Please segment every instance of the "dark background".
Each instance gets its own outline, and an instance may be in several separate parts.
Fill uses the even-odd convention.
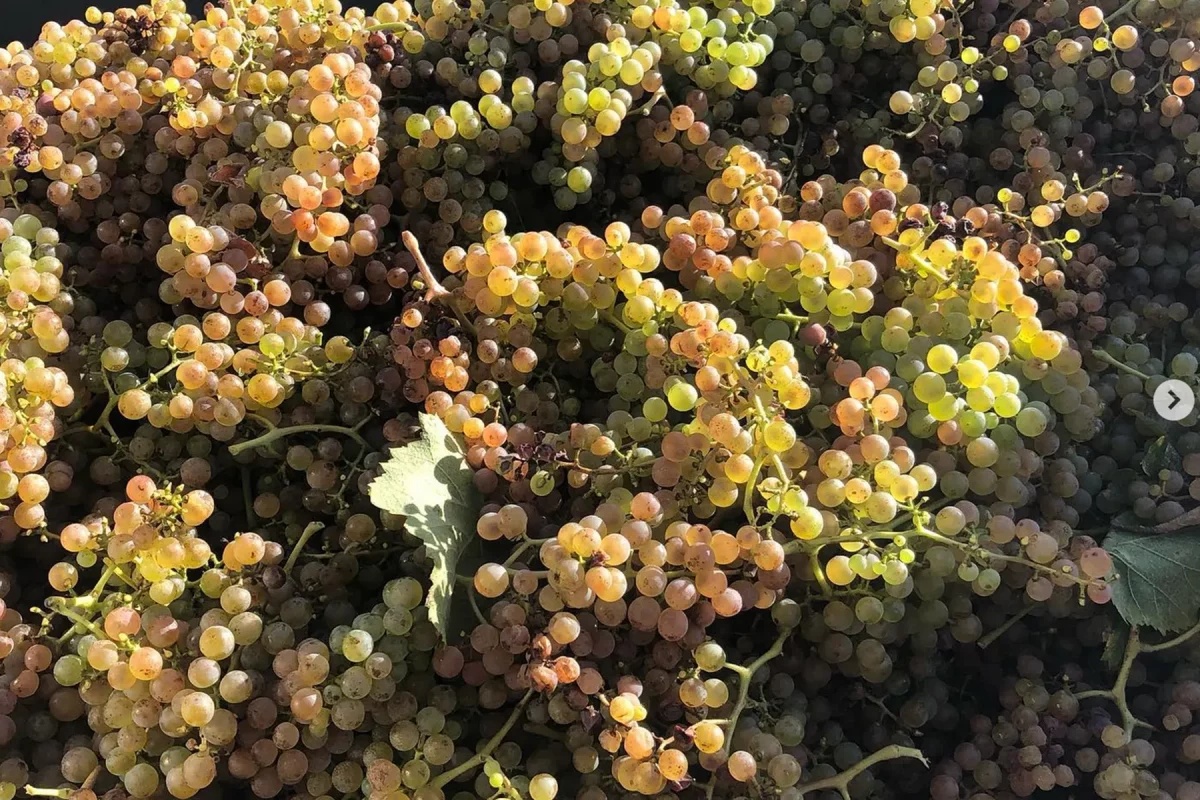
[[[140,0],[112,0],[108,3],[103,0],[12,0],[4,3],[4,23],[0,28],[0,44],[6,44],[15,39],[28,46],[37,36],[43,24],[48,21],[64,23],[74,19],[82,19],[87,8],[94,5],[108,11],[120,7],[135,7]],[[193,14],[199,13],[205,5],[205,0],[187,0],[187,5]]]

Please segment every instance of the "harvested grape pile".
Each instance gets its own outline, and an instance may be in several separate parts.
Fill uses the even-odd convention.
[[[294,798],[298,800],[1013,800],[1027,797],[1200,800],[1200,556],[1200,433],[1196,413],[1165,413],[1155,396],[1200,388],[1200,124],[1199,0],[658,0],[399,0],[369,11],[332,0],[221,0],[193,19],[180,0],[45,24],[37,41],[0,51],[0,798]]]

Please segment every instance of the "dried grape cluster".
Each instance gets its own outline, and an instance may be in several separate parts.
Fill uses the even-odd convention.
[[[221,0],[192,15],[182,0],[158,0],[43,28],[36,42],[0,49],[0,720],[0,798],[395,800],[690,798],[1011,800],[1054,791],[1118,800],[1200,800],[1200,599],[1189,578],[1200,566],[1200,443],[1197,412],[1169,422],[1153,402],[1167,378],[1200,390],[1199,94],[1200,4],[1175,0],[906,0],[415,1],[356,8],[335,0]]]

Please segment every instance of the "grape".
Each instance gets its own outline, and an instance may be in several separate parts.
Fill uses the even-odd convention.
[[[1101,578],[1107,576],[1112,568],[1112,560],[1107,552],[1099,548],[1092,548],[1083,552],[1079,561],[1080,567],[1088,577]]]

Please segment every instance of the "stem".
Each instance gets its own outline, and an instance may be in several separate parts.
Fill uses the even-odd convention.
[[[1016,563],[1053,576],[1061,577],[1065,575],[1078,585],[1086,586],[1092,584],[1091,580],[1078,576],[1065,573],[1050,566],[1017,556],[1013,556],[984,549],[977,548],[981,559],[988,560],[993,559],[1010,563]],[[945,545],[962,549],[970,549],[971,545],[926,529],[920,518],[914,517],[913,522],[916,534]]]
[[[368,444],[356,430],[342,426],[322,424],[309,424],[275,428],[258,437],[229,446],[228,451],[231,455],[236,456],[249,449],[264,446],[286,436],[302,433],[318,433],[322,432],[335,433],[347,436],[365,448]]]
[[[600,317],[623,333],[627,334],[631,333],[633,329],[617,318],[611,310],[605,310],[600,313]]]
[[[116,566],[115,563],[106,563],[104,570],[91,591],[88,596],[92,598],[93,601],[99,597],[110,578],[114,575]]]
[[[791,633],[793,629],[789,627],[781,630],[770,648],[748,665],[725,664],[727,668],[739,675],[739,685],[738,696],[730,716],[725,720],[713,720],[719,724],[723,724],[727,729],[731,739],[739,718],[747,703],[752,679],[755,673],[767,663],[781,654],[784,642]],[[709,783],[707,796],[711,799],[715,784]]]
[[[990,633],[980,638],[977,642],[978,646],[985,649],[1006,633],[1010,628],[1027,615],[1033,611],[1034,607],[1031,605],[1022,610]]]
[[[1154,726],[1134,716],[1128,705],[1125,692],[1132,667],[1139,653],[1146,649],[1141,643],[1138,628],[1134,626],[1130,632],[1128,641],[1119,671],[1111,689],[1089,690],[1076,695],[1077,699],[1107,699],[1115,705],[1122,715],[1124,729],[1127,737],[1131,735],[1134,729],[1139,726],[1154,730]],[[1159,649],[1165,649],[1185,640],[1195,632],[1196,627],[1177,638],[1156,646]]]
[[[473,612],[477,620],[484,625],[490,624],[478,605],[477,592],[476,593],[473,580],[468,587],[468,599]]]
[[[782,321],[797,323],[807,323],[810,318],[806,315],[798,315],[788,312],[784,312],[774,316],[774,319]]]
[[[381,23],[365,28],[367,33],[393,31],[407,31],[412,28],[407,22],[399,22]]]
[[[27,795],[33,797],[50,797],[61,798],[65,800],[69,797],[74,790],[68,788],[54,789],[49,789],[37,787],[28,784],[23,787],[23,792]]]
[[[552,541],[554,537],[536,539],[526,538],[518,545],[503,563],[504,567],[511,567],[524,552],[531,547],[536,546],[540,546],[548,541]]]
[[[109,399],[96,422],[90,428],[90,432],[98,432],[103,428],[108,430],[110,435],[114,435],[108,421],[112,411],[117,406],[118,396],[114,393],[106,372],[101,368],[101,376],[109,393]],[[143,389],[152,384],[157,383],[158,379],[174,370],[182,361],[177,357],[173,357],[170,363],[151,375],[136,388]]]
[[[425,302],[431,302],[447,297],[451,294],[433,274],[429,265],[420,249],[417,239],[411,232],[406,230],[401,234],[403,243],[415,260],[419,272],[426,285]]]
[[[1106,351],[1098,349],[1094,349],[1091,354],[1099,360],[1110,365],[1134,375],[1144,380],[1149,380],[1150,376],[1133,368],[1121,361],[1117,359]]]
[[[818,556],[819,548],[814,548],[809,551],[810,565],[824,597],[829,598],[833,596],[832,589],[827,580]]]
[[[1105,19],[1105,23],[1109,25],[1116,20],[1134,8],[1139,1],[1140,0],[1127,0],[1127,2]]]
[[[141,588],[128,577],[123,569],[109,558],[106,557],[103,561],[106,568],[112,571],[112,574],[132,589],[137,590]],[[96,597],[100,595],[94,587],[93,592],[96,592]],[[102,589],[104,584],[98,584]]]
[[[1140,648],[1141,652],[1158,652],[1169,649],[1184,643],[1198,632],[1200,632],[1200,622],[1197,623],[1184,632],[1169,640],[1155,644],[1140,644]]]
[[[739,685],[738,696],[730,716],[725,719],[716,719],[707,721],[721,725],[729,731],[727,738],[731,738],[739,718],[748,700],[750,687],[753,676],[767,662],[781,654],[783,643],[792,630],[788,628],[781,631],[772,645],[769,649],[748,665],[726,664],[726,668],[736,673],[739,677]],[[707,800],[711,800],[716,786],[715,781],[711,781],[707,786],[706,795]]]
[[[450,291],[446,289],[434,275],[428,263],[420,249],[419,243],[416,238],[411,232],[406,230],[401,235],[403,243],[415,260],[420,274],[426,285],[425,301],[429,303],[440,301],[444,302],[449,306],[462,327],[474,336],[476,332],[474,324],[467,319],[457,304],[453,302]]]
[[[910,758],[918,760],[927,767],[929,763],[920,750],[893,744],[882,748],[876,751],[837,775],[797,786],[797,790],[802,794],[832,789],[837,789],[844,798],[849,798],[848,786],[858,775],[878,763],[903,758]]]
[[[940,280],[946,283],[950,282],[949,277],[942,271],[933,265],[926,259],[898,241],[887,237],[882,237],[885,244],[907,255],[918,267],[935,276]]]
[[[316,534],[325,528],[325,524],[320,522],[312,522],[307,525],[294,547],[284,567],[285,574],[290,574],[303,549],[309,540]]]
[[[513,710],[501,729],[489,740],[480,751],[458,766],[442,774],[434,779],[431,785],[435,788],[441,788],[457,777],[481,764],[501,743],[514,726],[524,709],[533,697],[535,692],[531,687]]]
[[[752,526],[756,524],[757,514],[754,509],[754,497],[759,475],[760,475],[766,456],[759,456],[755,461],[749,478],[746,485],[745,494],[743,505],[743,511],[747,519],[748,524]]]
[[[99,639],[105,639],[109,638],[93,621],[68,608],[63,602],[63,598],[55,597],[48,597],[45,604],[52,611],[65,617],[77,626],[80,626],[88,630]]]
[[[634,109],[632,113],[639,113],[643,115],[648,115],[653,108],[660,100],[667,99],[669,104],[671,104],[666,92],[665,87],[660,85],[646,102],[640,106]]]

